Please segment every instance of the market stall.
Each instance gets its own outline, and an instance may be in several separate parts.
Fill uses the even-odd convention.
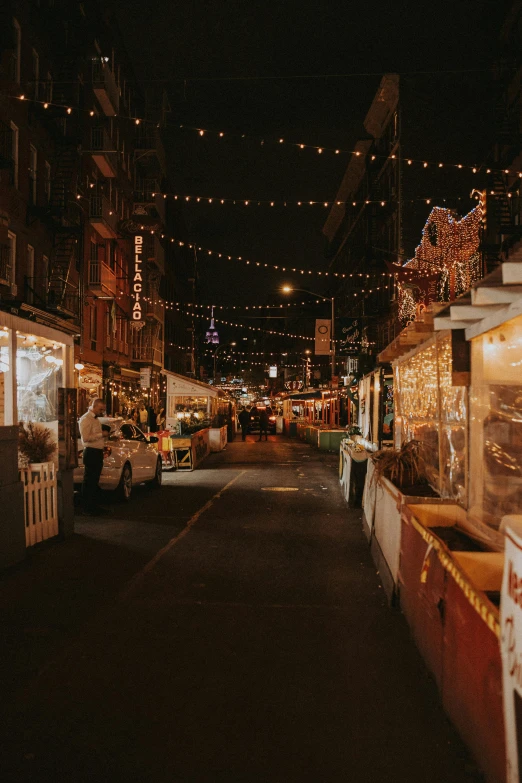
[[[214,417],[218,412],[219,393],[217,389],[191,378],[167,371],[163,371],[166,381],[166,430],[160,434],[160,451],[166,466],[182,469],[192,470],[210,453],[209,432]]]
[[[511,702],[503,704],[500,648],[501,624],[499,605],[504,563],[504,527],[522,516],[522,300],[522,263],[505,262],[492,274],[473,287],[471,294],[439,310],[434,319],[435,334],[414,350],[395,359],[396,399],[396,445],[415,437],[426,445],[428,480],[445,503],[402,500],[398,583],[401,606],[418,646],[439,687],[445,708],[474,754],[489,783],[502,783],[506,780],[505,729],[514,719]]]

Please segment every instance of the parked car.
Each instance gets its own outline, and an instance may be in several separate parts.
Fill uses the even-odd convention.
[[[161,457],[154,445],[159,439],[155,436],[147,436],[134,424],[119,418],[100,417],[101,424],[110,426],[110,432],[104,452],[103,467],[99,484],[102,489],[115,491],[121,499],[126,501],[130,499],[133,485],[146,482],[156,487],[162,486],[162,462]],[[80,438],[78,442],[79,464],[74,473],[74,482],[77,486],[82,483],[84,470],[82,458],[83,448]]]
[[[257,405],[255,409],[253,415],[251,412],[251,419],[249,427],[249,433],[259,432],[259,418],[261,410],[266,410],[266,406]],[[269,434],[276,434],[276,416],[270,413],[269,417],[269,421],[268,430]]]

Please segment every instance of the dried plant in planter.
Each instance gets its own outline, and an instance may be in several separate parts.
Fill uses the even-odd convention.
[[[53,433],[48,428],[41,424],[31,422],[26,425],[20,421],[18,442],[19,460],[21,467],[26,467],[30,464],[46,462],[50,461],[57,449],[57,445],[53,438]]]
[[[380,481],[384,478],[389,479],[398,489],[426,483],[425,469],[426,465],[425,456],[425,444],[417,440],[412,440],[402,445],[400,449],[383,449],[375,453],[373,458],[374,468],[373,480]]]

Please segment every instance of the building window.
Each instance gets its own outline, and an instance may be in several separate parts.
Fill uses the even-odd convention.
[[[14,45],[14,50],[11,61],[11,70],[10,77],[19,85],[21,81],[21,28],[19,22],[13,17]]]
[[[10,122],[11,134],[11,156],[13,163],[13,178],[12,183],[16,189],[18,186],[19,164],[19,128],[12,122]]]
[[[93,344],[92,349],[96,350],[97,334],[97,310],[95,306],[92,306],[88,308],[89,317],[89,338]]]
[[[49,257],[43,254],[42,259],[42,287],[44,292],[47,292],[49,279]]]
[[[16,274],[16,235],[12,232],[8,230],[8,251],[5,255],[5,260],[3,264],[3,268],[0,273],[0,277],[11,287],[11,293],[16,294],[16,288],[15,284]]]
[[[46,80],[45,85],[45,95],[44,97],[45,101],[51,103],[53,96],[53,81],[51,73],[47,72]]]
[[[32,205],[37,205],[37,152],[36,148],[32,145],[30,145],[30,155],[29,178],[29,192]]]
[[[50,163],[46,161],[44,164],[45,174],[45,183],[44,181],[45,195],[46,203],[49,204],[51,199],[51,167]]]
[[[25,280],[26,284],[25,298],[28,304],[34,304],[34,299],[35,282],[34,273],[34,249],[31,245],[27,245],[27,256]]]
[[[33,47],[32,52],[32,78],[33,88],[32,92],[35,99],[39,99],[39,56],[37,51]]]

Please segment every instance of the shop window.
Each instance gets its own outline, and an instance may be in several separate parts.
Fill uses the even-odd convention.
[[[40,422],[45,423],[58,434],[57,408],[58,404],[58,389],[63,386],[64,345],[45,338],[29,334],[17,334],[16,365],[18,420],[25,422]]]
[[[522,513],[522,315],[472,341],[473,385],[471,391],[471,416],[470,423],[471,451],[471,493],[470,516],[497,529],[505,516]]]

